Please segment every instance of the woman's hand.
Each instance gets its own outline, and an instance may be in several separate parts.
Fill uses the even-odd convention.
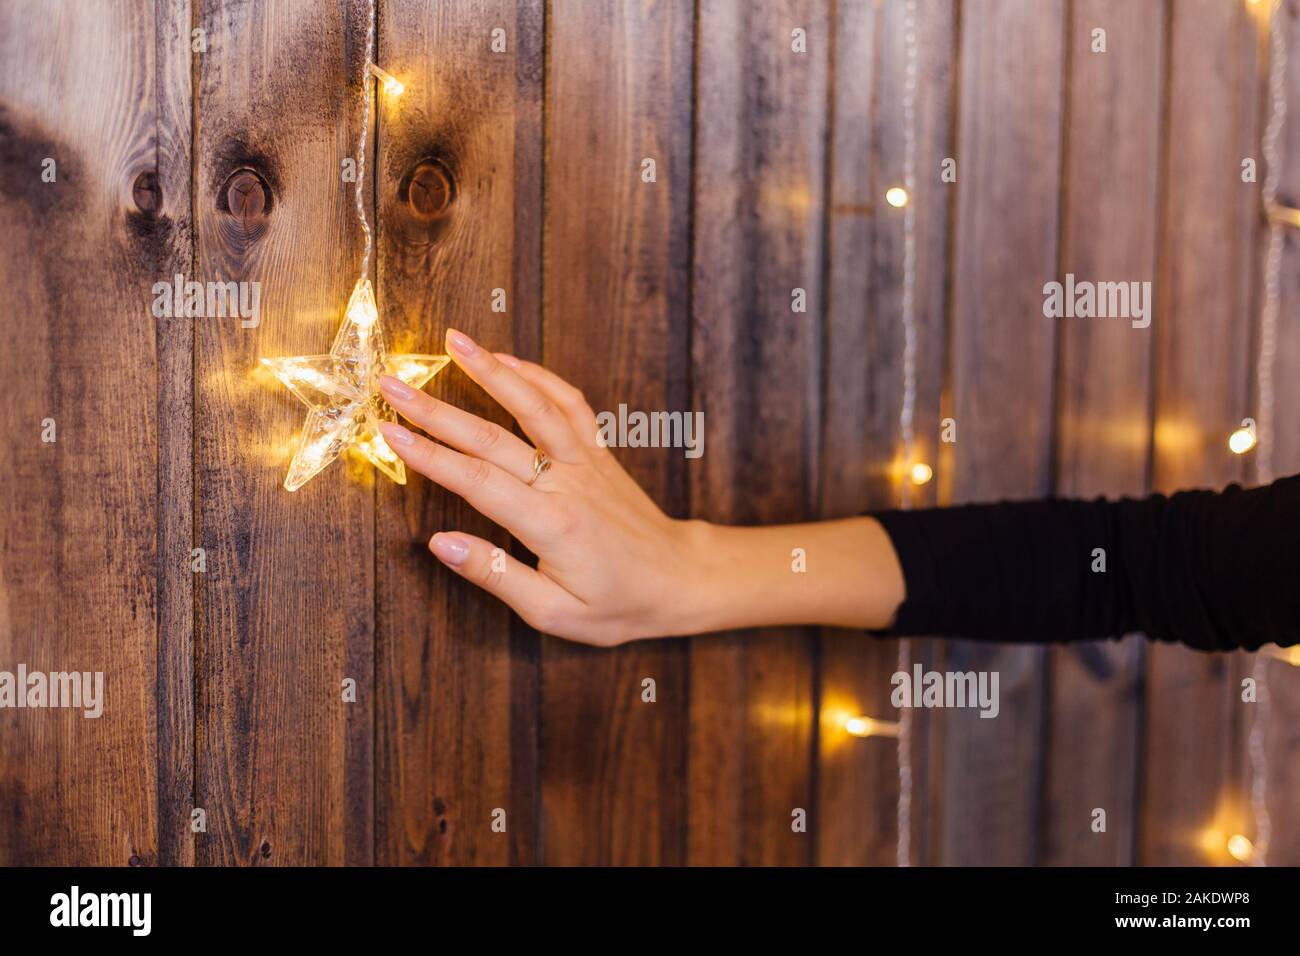
[[[595,645],[615,645],[635,638],[678,633],[687,627],[675,612],[685,609],[685,592],[703,569],[692,566],[703,523],[672,520],[659,509],[598,441],[595,414],[578,390],[541,366],[482,349],[461,332],[447,332],[447,347],[455,362],[517,419],[525,433],[552,461],[531,486],[535,448],[507,430],[385,376],[380,383],[385,397],[402,416],[442,442],[438,444],[391,423],[381,425],[387,443],[412,468],[465,499],[477,510],[504,527],[540,559],[535,571],[486,540],[457,531],[439,531],[430,541],[430,549],[448,567],[506,602],[537,630]]]
[[[443,443],[435,443],[391,422],[380,425],[387,443],[409,466],[459,496],[507,530],[540,558],[535,571],[481,538],[455,531],[438,531],[429,548],[446,566],[503,600],[537,631],[606,647],[640,638],[782,624],[815,624],[875,628],[887,626],[904,596],[902,573],[888,536],[873,518],[860,518],[782,526],[738,528],[668,518],[599,442],[595,414],[578,390],[539,365],[483,350],[461,332],[447,332],[447,347],[454,361],[516,418],[525,433],[552,461],[533,483],[535,448],[503,428],[386,377],[380,380],[385,398],[403,416]]]

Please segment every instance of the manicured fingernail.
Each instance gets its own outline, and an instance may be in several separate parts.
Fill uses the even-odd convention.
[[[454,330],[449,330],[447,334],[447,340],[450,348],[459,354],[464,357],[471,357],[477,352],[477,345],[469,337],[458,331]]]
[[[515,357],[507,353],[495,353],[495,357],[501,362],[511,368],[516,369],[520,368],[520,361]]]
[[[448,564],[457,566],[463,563],[469,554],[469,547],[467,543],[455,536],[441,532],[434,535],[430,542],[431,549],[438,558]]]
[[[388,396],[402,400],[408,400],[414,396],[416,391],[395,378],[391,376],[384,375],[380,377],[380,382],[381,390]]]
[[[384,437],[390,445],[395,444],[406,446],[412,446],[415,442],[415,436],[400,424],[389,422],[382,422],[378,425]]]

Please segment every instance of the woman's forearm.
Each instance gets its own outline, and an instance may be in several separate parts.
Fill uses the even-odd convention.
[[[1139,499],[1053,500],[1005,502],[913,511],[881,511],[874,517],[763,528],[726,528],[692,522],[696,565],[687,588],[692,598],[676,611],[677,633],[805,623],[986,640],[1040,643],[1119,637],[1133,631],[1205,650],[1254,649],[1267,642],[1295,643],[1299,603],[1294,596],[1296,514],[1300,513],[1300,478],[1287,478],[1262,488],[1182,492]]]
[[[904,597],[903,574],[888,535],[874,518],[859,517],[815,523],[759,527],[728,527],[696,521],[683,523],[688,555],[684,601],[670,610],[667,626],[674,634],[692,634],[739,628],[806,624],[873,629],[887,628]]]

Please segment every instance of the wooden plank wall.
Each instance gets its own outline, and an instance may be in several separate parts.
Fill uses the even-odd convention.
[[[1160,189],[1160,128],[1165,17],[1160,5],[1099,1],[1074,4],[1068,34],[1064,195],[1091,200],[1064,203],[1059,273],[1131,281],[1154,281]],[[1139,636],[1120,643],[1098,641],[1050,652],[1046,752],[1046,788],[1041,850],[1044,862],[1063,865],[1123,865],[1131,862],[1136,816],[1140,692],[1144,646]],[[1140,495],[1147,491],[1150,432],[1151,329],[1137,329],[1127,322],[1065,323],[1058,344],[1056,398],[1056,489],[1061,496]],[[1093,54],[1093,28],[1105,23],[1107,53]],[[1106,812],[1104,832],[1093,830],[1094,810]]]
[[[704,411],[707,454],[620,448],[618,457],[669,513],[745,524],[833,517],[900,502],[903,213],[881,200],[904,177],[905,0],[466,0],[379,0],[373,25],[364,0],[85,5],[65,1],[0,10],[0,208],[12,230],[0,260],[19,348],[0,354],[8,388],[0,466],[0,668],[104,670],[109,707],[99,721],[64,712],[0,711],[0,863],[193,864],[893,864],[899,789],[894,741],[848,737],[842,723],[853,712],[886,716],[898,646],[853,633],[791,628],[592,650],[538,635],[427,555],[430,534],[460,527],[515,548],[504,533],[417,476],[404,488],[338,463],[291,496],[281,486],[301,406],[255,372],[257,358],[324,350],[357,273],[362,239],[343,162],[355,157],[366,28],[376,27],[377,59],[408,85],[400,101],[377,96],[365,189],[376,237],[372,276],[395,347],[438,351],[447,326],[548,365],[583,388],[595,408]],[[912,505],[1046,495],[1136,494],[1252,478],[1223,439],[1257,404],[1259,191],[1240,177],[1242,157],[1259,157],[1266,56],[1262,12],[1234,0],[925,0],[917,4],[917,456],[937,469]],[[913,723],[911,863],[1231,863],[1206,830],[1251,833],[1247,740],[1254,712],[1238,698],[1249,657],[1201,655],[1132,638],[1050,650],[913,640],[908,653],[927,668],[999,670],[1002,716],[918,712]],[[1268,759],[1273,863],[1300,861],[1296,671],[1272,661]],[[1042,318],[1042,284],[1065,276],[1156,283],[1153,324]],[[261,323],[152,318],[150,286],[175,275],[262,283]],[[1278,409],[1299,399],[1297,239],[1287,234],[1276,380]],[[454,368],[430,385],[433,394],[506,424],[510,422]],[[1287,125],[1281,200],[1300,204],[1300,118]],[[1300,469],[1300,443],[1279,415],[1273,469]],[[1291,49],[1300,51],[1300,2],[1285,2]],[[57,182],[40,182],[43,158],[57,159]],[[1300,56],[1292,57],[1287,89],[1300,91]],[[938,441],[946,417],[956,420],[956,444]],[[191,548],[203,548],[207,570],[191,573]]]
[[[1247,416],[1252,360],[1253,313],[1258,229],[1258,186],[1241,182],[1241,158],[1258,155],[1261,84],[1257,67],[1257,26],[1245,6],[1197,0],[1173,5],[1169,15],[1165,160],[1155,337],[1152,484],[1157,492],[1192,486],[1219,486],[1244,478],[1243,461],[1225,450],[1224,437]],[[1245,754],[1239,680],[1247,665],[1240,656],[1200,655],[1169,647],[1151,647],[1148,658],[1139,860],[1188,864],[1205,860],[1206,852],[1194,838],[1210,824],[1225,830],[1240,830],[1247,819],[1237,785]],[[1221,839],[1213,856],[1228,861]]]
[[[1271,711],[1264,742],[1268,809],[1273,822],[1268,859],[1279,864],[1300,860],[1300,831],[1284,822],[1288,815],[1295,818],[1295,794],[1300,788],[1300,696],[1294,689],[1295,668],[1286,663],[1270,659],[1265,666],[1270,693]],[[1280,280],[1281,292],[1276,359],[1273,369],[1277,410],[1292,408],[1300,398],[1300,336],[1294,335],[1294,322],[1287,319],[1300,309],[1300,246],[1294,233],[1285,231]],[[1300,205],[1300,144],[1300,123],[1288,118],[1279,146],[1291,160],[1281,170],[1278,201],[1294,208]],[[1272,469],[1278,475],[1300,472],[1300,431],[1285,426],[1281,417],[1275,417]],[[1288,90],[1300,89],[1300,29],[1300,2],[1286,0],[1285,9],[1288,20],[1288,66],[1285,82]]]
[[[754,4],[703,4],[699,20],[691,363],[693,407],[703,412],[710,449],[691,470],[692,514],[738,525],[811,519],[816,507],[820,401],[819,320],[825,307],[823,266],[826,118],[830,28],[827,4],[805,0],[769,0]],[[791,628],[696,639],[691,647],[690,861],[703,864],[798,864],[812,861],[815,842],[792,826],[797,811],[813,814],[814,646],[811,631]],[[805,30],[808,52],[795,52],[794,30]],[[789,553],[755,557],[788,568]],[[807,312],[793,310],[796,289],[806,294]]]
[[[535,342],[540,320],[540,131],[542,12],[540,4],[497,2],[451,5],[432,1],[383,7],[378,59],[409,85],[401,100],[383,99],[379,120],[379,302],[411,351],[442,351],[442,331],[454,325],[495,350],[514,351],[516,338]],[[426,541],[438,530],[462,529],[509,546],[509,537],[462,502],[418,479],[404,487],[379,482],[376,517],[377,694],[376,781],[377,861],[388,865],[434,863],[502,865],[536,860],[537,637],[529,632],[515,642],[508,608],[459,583],[427,550]],[[435,380],[439,397],[510,427],[510,417],[456,369]],[[506,54],[493,53],[487,43],[493,28],[505,30]],[[505,811],[505,834],[491,830],[492,813]],[[439,197],[447,182],[461,184],[445,207]],[[504,290],[506,311],[492,311],[494,289]]]
[[[260,357],[327,352],[359,268],[359,234],[349,185],[341,181],[341,157],[350,155],[363,104],[350,86],[364,57],[365,25],[358,5],[322,11],[313,3],[251,4],[206,0],[195,11],[209,49],[197,59],[195,147],[196,274],[200,281],[259,281],[263,292],[260,327],[216,319],[197,322],[194,354],[196,541],[207,552],[207,571],[197,578],[195,804],[208,813],[208,831],[195,836],[199,864],[339,864],[371,862],[374,593],[373,476],[337,464],[291,495],[282,489],[286,459],[304,418],[301,404],[254,374]],[[357,681],[360,708],[343,702],[342,681]],[[281,69],[285,61],[321,64],[309,73]]]
[[[820,511],[824,518],[840,517],[900,504],[902,357],[903,212],[881,202],[885,190],[904,181],[904,105],[906,58],[904,5],[843,3],[836,6],[828,211],[828,280]],[[898,790],[897,749],[891,737],[858,740],[845,733],[844,720],[855,714],[890,715],[890,678],[898,666],[896,642],[863,641],[857,632],[827,630],[821,637],[817,853],[821,863],[891,865],[895,862]],[[953,56],[957,22],[953,3],[925,3],[917,8],[917,178],[912,199],[917,231],[917,352],[916,458],[937,464],[940,410],[946,356],[948,228],[953,186],[940,181],[942,159],[952,156]],[[914,715],[910,748],[914,775],[912,861],[928,860],[928,781],[929,723],[920,711]],[[940,645],[913,640],[910,657],[932,668]],[[934,505],[939,481],[909,491],[912,505]]]
[[[69,1],[45,6],[38,16],[11,3],[0,12],[0,204],[7,229],[0,274],[11,301],[3,325],[10,343],[0,360],[6,386],[0,514],[0,669],[103,672],[104,712],[95,720],[71,710],[3,711],[0,721],[0,861],[22,865],[65,861],[99,865],[190,862],[175,829],[188,815],[190,727],[188,583],[190,487],[187,460],[167,460],[188,442],[189,322],[152,319],[153,282],[187,268],[192,254],[189,191],[190,127],[188,57],[176,52],[188,20],[141,8],[85,7]]]
[[[1062,154],[1065,4],[1054,0],[970,0],[962,5],[957,146],[959,177],[954,225],[951,414],[957,425],[952,479],[955,501],[1038,497],[1050,492],[1055,326],[1042,318],[1042,286],[1057,276]],[[1022,865],[1036,860],[1043,752],[1040,735],[1045,715],[1045,649],[954,642],[946,648],[945,669],[999,671],[1001,706],[998,719],[982,720],[975,711],[942,712],[944,779],[941,799],[939,863]],[[1006,49],[1024,52],[1008,62]]]
[[[686,363],[691,172],[692,8],[686,1],[606,5],[566,0],[552,4],[548,22],[544,319],[540,360],[584,390],[594,410],[685,410],[688,406]],[[688,691],[686,647],[683,641],[645,643],[604,652],[546,637],[542,643],[541,729],[542,860],[559,864],[680,864],[686,861],[686,730]],[[686,491],[683,458],[646,449],[622,449],[619,460],[668,512],[684,517]],[[655,681],[655,703],[642,701],[643,680]],[[595,48],[609,49],[610,56],[590,56]]]

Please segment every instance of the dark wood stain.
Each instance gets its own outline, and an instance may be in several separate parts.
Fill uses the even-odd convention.
[[[540,289],[534,278],[537,239],[515,226],[518,210],[541,207],[540,152],[520,152],[520,142],[536,141],[540,84],[520,83],[516,60],[541,56],[540,46],[521,40],[539,15],[539,4],[498,1],[450,5],[429,1],[385,8],[378,47],[391,72],[412,76],[400,100],[380,99],[378,294],[393,336],[417,351],[442,352],[444,331],[455,326],[493,350],[512,351],[516,329],[540,321]],[[425,544],[436,530],[463,530],[509,546],[508,536],[460,500],[413,474],[406,489],[385,482],[377,487],[376,538],[377,671],[376,860],[385,864],[492,864],[533,861],[536,842],[536,667],[530,651],[512,639],[512,614],[500,603],[461,581],[432,558]],[[457,369],[448,368],[427,387],[437,397],[510,427],[510,417]],[[446,180],[446,205],[435,214],[411,202],[411,185],[417,178],[430,186]],[[497,25],[507,29],[511,52],[495,55],[488,47],[489,33]],[[491,311],[495,288],[506,290],[507,312]],[[492,831],[493,813],[505,811],[506,833]]]
[[[683,0],[603,9],[578,0],[565,0],[550,7],[546,112],[545,297],[540,359],[584,391],[593,408],[686,409],[685,364],[690,175],[691,5]],[[684,642],[661,640],[602,651],[544,637],[541,647],[541,859],[550,864],[684,864],[687,794],[683,782],[687,682]],[[619,451],[621,462],[666,510],[681,517],[686,508],[680,460],[631,449]],[[641,182],[641,162],[646,156],[656,159],[656,183]],[[641,702],[641,680],[656,679],[658,702]],[[610,56],[591,57],[593,46],[613,50]]]

